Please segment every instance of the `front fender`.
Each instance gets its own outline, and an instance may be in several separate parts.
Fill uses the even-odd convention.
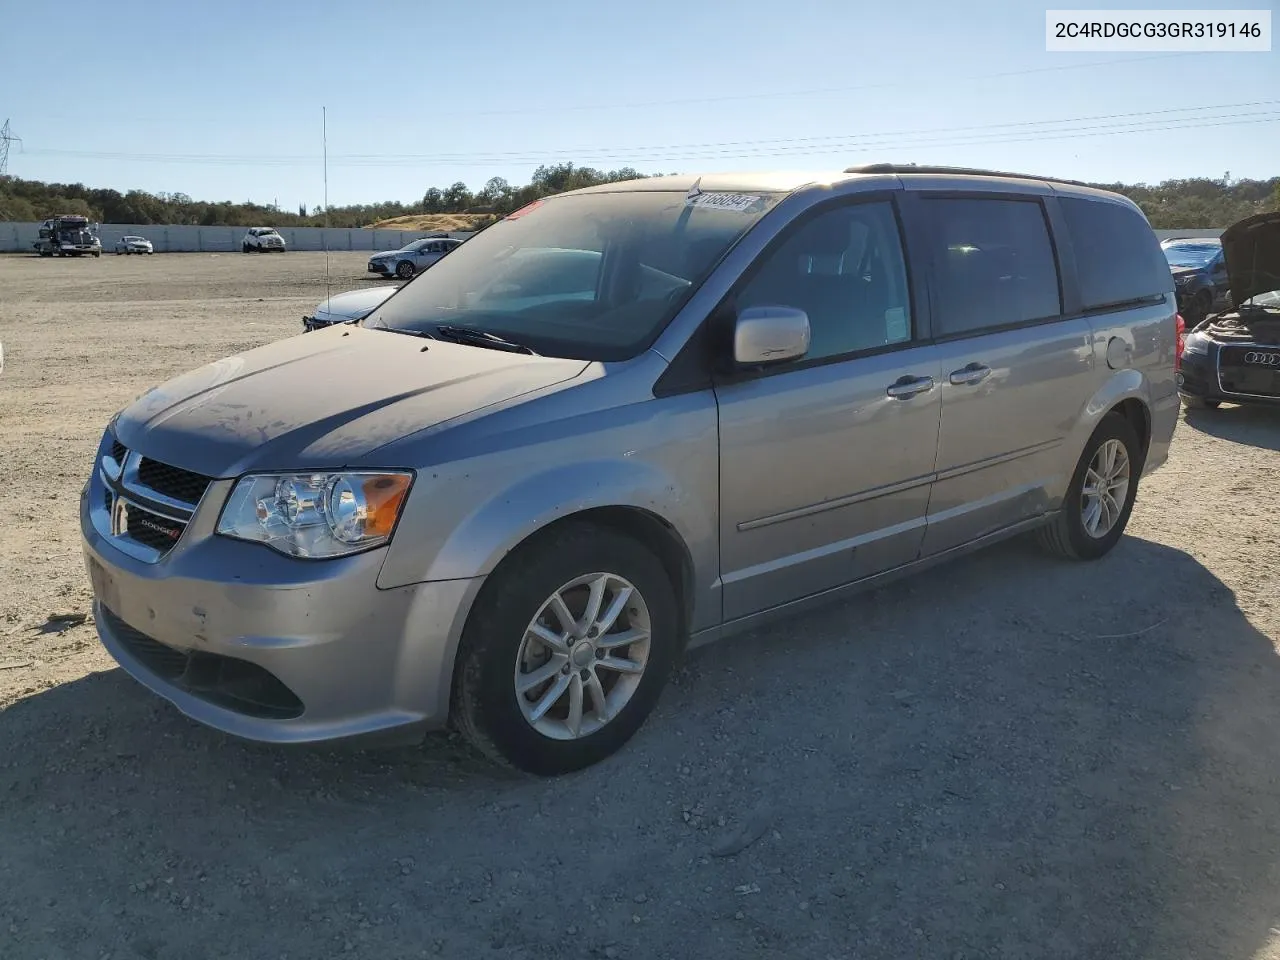
[[[632,508],[652,514],[672,528],[685,544],[715,541],[712,513],[690,508],[696,499],[677,479],[655,463],[610,459],[581,460],[520,478],[477,505],[468,515],[461,517],[430,559],[427,568],[415,576],[410,570],[384,569],[385,587],[405,578],[429,581],[473,578],[489,574],[508,553],[534,533],[559,519],[594,508],[617,507]]]

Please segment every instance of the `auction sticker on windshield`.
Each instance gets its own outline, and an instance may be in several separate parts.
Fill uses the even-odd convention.
[[[726,193],[706,193],[699,191],[695,192],[691,191],[686,200],[687,205],[736,212],[746,212],[754,209],[762,200],[761,196]]]

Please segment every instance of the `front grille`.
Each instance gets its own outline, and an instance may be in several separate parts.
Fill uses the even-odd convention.
[[[128,625],[110,610],[100,607],[102,618],[122,647],[148,671],[178,688],[205,701],[246,716],[263,719],[291,719],[302,715],[304,707],[300,699],[281,681],[263,667],[240,659],[199,651],[179,650],[159,642]]]
[[[154,513],[131,503],[126,503],[125,508],[127,533],[130,538],[162,553],[168,552],[180,537],[185,527],[184,523]]]
[[[118,439],[113,438],[110,454],[111,458],[121,465],[127,452],[126,448]]]
[[[1280,350],[1240,345],[1221,346],[1219,353],[1219,376],[1222,389],[1227,392],[1268,397],[1280,397],[1280,361],[1275,365],[1256,362],[1260,357],[1280,356]]]
[[[192,504],[197,504],[212,480],[199,474],[143,457],[138,466],[138,479],[144,486],[173,499]]]

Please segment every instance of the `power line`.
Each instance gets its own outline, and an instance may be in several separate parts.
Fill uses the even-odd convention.
[[[549,113],[634,110],[647,108],[811,97],[876,90],[903,89],[936,86],[936,79],[916,78],[854,85],[794,90],[770,90],[748,93],[624,102],[570,103],[545,102],[485,110],[467,109],[432,111],[432,117],[469,117],[522,116]],[[953,85],[979,81],[1079,70],[1091,70],[1123,65],[1197,55],[1197,51],[1184,51],[1079,63],[1074,62],[1042,67],[955,76],[949,80]],[[112,121],[118,124],[126,122],[175,124],[175,117],[126,117],[115,116]],[[41,114],[47,119],[71,122],[84,121],[86,117],[51,114]],[[202,123],[222,126],[232,119],[205,118]],[[237,115],[235,122],[243,123],[243,115]]]
[[[1015,143],[1052,139],[1122,135],[1274,122],[1280,118],[1276,110],[1161,119],[1082,125],[1077,121],[1141,115],[1114,115],[942,129],[938,132],[954,131],[957,135],[940,137],[927,130],[855,134],[817,138],[785,138],[759,142],[762,146],[734,150],[735,142],[690,144],[653,155],[641,156],[646,148],[559,148],[535,151],[418,155],[380,155],[364,154],[335,156],[335,165],[349,167],[392,167],[432,163],[485,164],[547,161],[549,157],[573,156],[576,160],[644,161],[652,162],[819,155],[872,148],[936,147]],[[99,151],[40,150],[32,153],[50,156],[214,166],[296,166],[306,162],[306,157],[250,155],[203,155],[116,153]],[[1052,125],[1058,126],[1036,130],[1010,128]],[[1257,101],[1239,106],[1261,105],[1280,101]],[[1178,108],[1164,113],[1211,108]]]

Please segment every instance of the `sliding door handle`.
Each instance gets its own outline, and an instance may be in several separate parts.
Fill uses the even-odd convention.
[[[935,382],[932,377],[922,377],[904,376],[888,387],[886,391],[888,396],[898,399],[906,399],[933,389]]]
[[[991,373],[991,369],[983,364],[973,362],[964,367],[951,373],[949,377],[949,382],[954,385],[969,385],[976,384],[986,379]]]

